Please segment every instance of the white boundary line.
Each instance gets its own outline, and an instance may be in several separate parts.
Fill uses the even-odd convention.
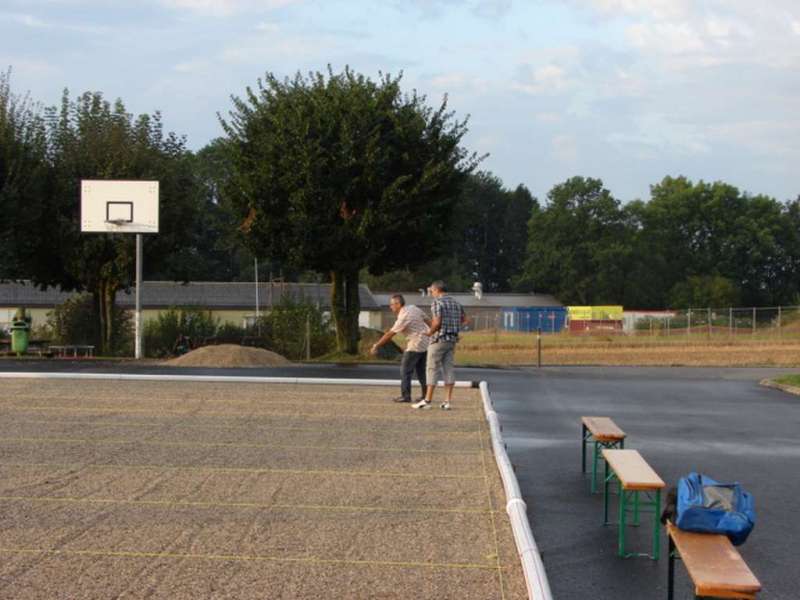
[[[479,385],[486,417],[489,424],[494,453],[505,491],[507,500],[506,510],[510,519],[526,582],[530,600],[553,600],[544,566],[527,517],[526,504],[522,498],[517,480],[503,442],[499,421],[490,397],[487,382],[481,381]]]
[[[485,415],[488,422],[494,454],[503,484],[507,500],[506,511],[509,516],[527,587],[529,600],[552,600],[548,579],[527,516],[525,503],[522,498],[517,480],[503,442],[499,421],[490,397],[487,382],[481,381],[478,385],[482,398]],[[381,379],[342,379],[320,378],[172,375],[71,373],[0,372],[0,379],[58,379],[153,381],[240,383],[348,385],[386,386],[399,385],[399,380]],[[477,387],[474,381],[457,381],[454,387],[465,388]]]
[[[318,384],[385,386],[399,386],[400,380],[382,379],[340,379],[318,378],[284,377],[228,376],[183,375],[171,374],[156,375],[150,374],[77,373],[58,372],[48,373],[25,372],[0,372],[0,379],[71,379],[104,380],[153,381],[230,383]],[[456,381],[455,387],[464,388],[475,387],[472,381]],[[437,385],[444,385],[440,380]],[[420,385],[415,381],[413,385]]]

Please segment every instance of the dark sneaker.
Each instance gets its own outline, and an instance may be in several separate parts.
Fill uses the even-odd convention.
[[[410,398],[405,398],[401,396],[393,398],[393,402],[400,403],[410,403],[412,402]]]

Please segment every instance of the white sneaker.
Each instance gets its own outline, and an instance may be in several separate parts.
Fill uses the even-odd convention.
[[[441,409],[446,410],[450,410],[451,408],[450,403],[448,402],[443,402],[440,406]]]
[[[412,404],[412,408],[417,409],[431,409],[430,402],[424,399],[423,399],[418,402]]]

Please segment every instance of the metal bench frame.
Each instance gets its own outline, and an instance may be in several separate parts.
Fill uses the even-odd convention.
[[[597,493],[597,466],[601,456],[602,449],[624,449],[624,437],[618,440],[603,441],[595,439],[593,433],[587,428],[586,424],[582,422],[582,438],[581,443],[582,465],[582,473],[586,473],[586,448],[587,444],[592,443],[593,447],[592,458],[592,473],[590,483],[590,490],[592,494]]]
[[[605,465],[604,488],[604,525],[613,524],[608,520],[610,488],[616,481],[619,500],[618,505],[618,556],[623,558],[636,557],[646,557],[657,561],[660,556],[660,538],[661,488],[657,488],[650,490],[626,490],[613,469],[609,468],[609,462],[604,460]],[[652,553],[626,553],[626,538],[627,516],[629,512],[633,513],[632,526],[640,526],[640,513],[651,513],[653,517],[653,532]]]

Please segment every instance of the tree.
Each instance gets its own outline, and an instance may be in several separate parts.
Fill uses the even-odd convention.
[[[524,185],[511,192],[504,189],[501,181],[490,173],[481,172],[470,177],[461,198],[457,218],[460,223],[455,249],[464,270],[473,281],[481,281],[486,292],[510,291],[513,278],[520,270],[527,242],[527,224],[536,201]]]
[[[445,279],[452,290],[469,290],[475,281],[481,281],[486,292],[509,292],[513,281],[522,268],[528,236],[527,223],[537,202],[525,186],[520,185],[513,191],[504,188],[500,179],[488,172],[479,172],[469,176],[454,211],[450,240],[442,256],[412,269],[406,268],[377,277],[365,276],[372,288],[396,290],[415,290],[426,286],[434,279]]]
[[[751,196],[724,182],[692,182],[683,177],[667,178],[651,188],[651,200],[642,212],[642,224],[650,255],[660,257],[659,273],[666,301],[669,293],[676,285],[688,283],[690,277],[709,278],[720,277],[729,281],[744,304],[755,306],[789,302],[797,288],[797,233],[791,222],[791,208],[763,195]]]
[[[357,353],[359,301],[359,271],[366,266],[376,276],[393,269],[419,264],[440,253],[448,236],[448,221],[467,174],[473,170],[480,159],[466,152],[460,144],[467,130],[466,121],[457,121],[447,108],[446,97],[437,110],[427,106],[423,95],[401,93],[400,78],[383,75],[375,82],[348,69],[336,75],[329,68],[327,76],[318,72],[281,81],[269,73],[243,98],[234,97],[229,119],[221,119],[231,145],[233,170],[228,192],[242,219],[242,227],[254,252],[301,268],[330,273],[332,293],[331,301],[339,351]]]
[[[683,309],[695,307],[712,307],[716,308],[738,306],[740,302],[740,291],[730,279],[716,275],[710,276],[689,276],[686,280],[675,285],[670,292],[670,306]]]
[[[557,185],[549,192],[546,207],[534,211],[529,223],[529,237],[525,267],[516,284],[518,289],[545,291],[553,294],[566,304],[600,304],[621,302],[626,293],[628,264],[632,253],[632,231],[618,200],[597,179],[575,177]]]
[[[112,105],[98,92],[83,94],[72,102],[65,91],[60,109],[47,110],[48,188],[34,199],[33,209],[39,220],[27,230],[31,243],[19,248],[21,257],[19,269],[41,286],[58,286],[65,290],[85,290],[91,293],[99,323],[100,338],[97,343],[102,353],[110,352],[114,345],[114,304],[116,292],[131,285],[134,257],[134,238],[130,235],[100,234],[81,234],[79,224],[79,192],[81,179],[123,179],[160,180],[160,235],[146,237],[144,266],[169,272],[179,279],[192,262],[191,224],[197,211],[195,187],[183,138],[163,133],[160,115],[141,115],[135,119],[127,113],[121,99]]]
[[[26,277],[21,265],[24,256],[32,253],[33,238],[43,217],[39,207],[38,200],[51,183],[47,166],[47,141],[45,124],[38,107],[26,96],[20,97],[12,93],[10,82],[11,69],[0,73],[0,207],[2,211],[0,218],[0,279],[18,279]]]

